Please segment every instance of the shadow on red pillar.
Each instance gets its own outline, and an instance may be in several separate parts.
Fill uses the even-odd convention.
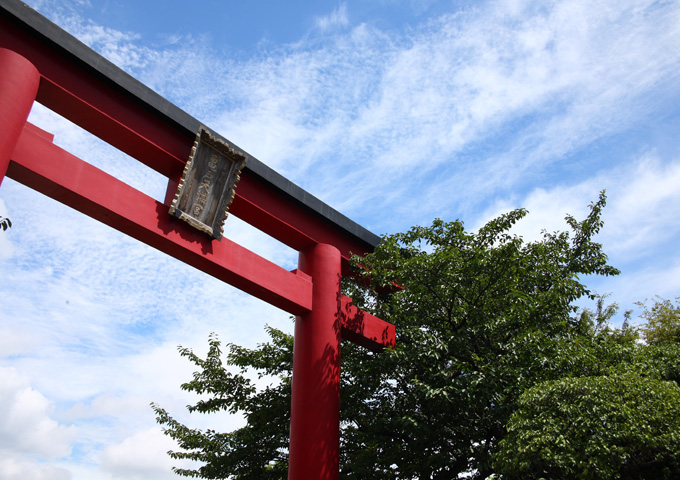
[[[339,473],[339,394],[340,372],[340,317],[339,313],[341,262],[340,251],[331,245],[320,244],[300,253],[299,269],[313,278],[312,311],[296,318],[294,344],[289,462],[288,480],[337,480]]]
[[[40,74],[31,62],[13,51],[0,48],[0,185],[6,173],[10,159],[29,114],[37,93],[40,81]]]

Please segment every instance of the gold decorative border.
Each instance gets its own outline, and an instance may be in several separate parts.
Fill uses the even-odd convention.
[[[189,159],[186,163],[175,194],[169,208],[169,213],[174,216],[188,223],[195,228],[219,240],[223,237],[224,229],[224,224],[228,216],[228,210],[234,199],[236,186],[240,179],[240,175],[247,161],[247,157],[231,148],[228,144],[212,135],[206,127],[201,126],[196,135],[194,143],[192,147]],[[223,216],[215,224],[219,226],[219,230],[216,235],[213,227],[209,226],[180,210],[178,208],[179,201],[187,176],[191,170],[198,147],[201,140],[208,146],[217,150],[220,154],[233,162],[236,168],[233,174],[234,180],[230,188],[231,192],[228,199],[223,207]]]

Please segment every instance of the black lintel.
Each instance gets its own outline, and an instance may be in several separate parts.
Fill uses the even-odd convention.
[[[84,65],[128,96],[132,97],[147,110],[180,130],[185,130],[187,137],[192,138],[202,125],[199,121],[149,88],[31,8],[17,0],[1,0],[0,5],[0,15],[13,17],[38,38],[43,39],[75,59],[77,63]],[[231,142],[213,131],[215,135],[226,143],[233,149],[244,154],[247,158],[245,172],[255,177],[269,188],[292,200],[348,236],[354,238],[367,245],[371,250],[380,243],[380,237],[358,224],[301,188]]]

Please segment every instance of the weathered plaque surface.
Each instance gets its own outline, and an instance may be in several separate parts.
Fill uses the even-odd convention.
[[[204,127],[200,128],[170,209],[170,213],[216,239],[220,240],[223,235],[223,226],[228,214],[228,209],[235,195],[235,188],[246,161],[246,157],[230,148],[227,144],[211,135]]]

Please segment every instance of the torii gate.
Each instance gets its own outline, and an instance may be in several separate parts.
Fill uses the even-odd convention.
[[[296,316],[295,330],[288,479],[293,480],[337,480],[339,467],[339,397],[341,336],[375,351],[395,344],[395,327],[353,306],[350,298],[340,295],[340,277],[348,273],[348,260],[352,253],[362,255],[373,250],[380,238],[335,211],[226,140],[219,139],[247,159],[229,212],[299,252],[298,269],[291,272],[226,239],[217,241],[170,216],[169,209],[201,123],[161,97],[19,1],[4,0],[0,6],[0,183],[5,175],[17,181]],[[170,179],[164,204],[157,201],[52,144],[53,136],[26,121],[34,99]]]

